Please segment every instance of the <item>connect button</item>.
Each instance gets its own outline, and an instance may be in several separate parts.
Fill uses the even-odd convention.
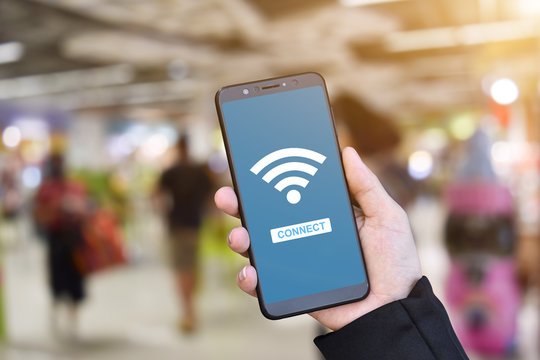
[[[270,230],[272,241],[273,243],[277,243],[321,234],[328,233],[332,231],[331,223],[329,218],[321,219],[287,226]]]

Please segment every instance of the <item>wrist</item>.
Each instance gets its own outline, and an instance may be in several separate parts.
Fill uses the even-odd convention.
[[[399,287],[403,290],[398,292],[394,291],[388,295],[380,292],[372,291],[364,300],[330,309],[310,314],[317,320],[330,329],[334,331],[338,330],[356,320],[380,308],[397,301],[405,299],[408,297],[418,282],[422,278],[422,274],[414,277],[403,286]]]

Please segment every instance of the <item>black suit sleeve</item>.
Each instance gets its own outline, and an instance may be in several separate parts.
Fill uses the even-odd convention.
[[[427,278],[423,277],[417,283],[407,298],[390,303],[363,316],[337,331],[316,338],[315,343],[327,360],[346,359],[374,359],[378,360],[395,359],[406,360],[410,359],[419,360],[456,360],[468,358],[454,332],[444,306],[436,297]]]

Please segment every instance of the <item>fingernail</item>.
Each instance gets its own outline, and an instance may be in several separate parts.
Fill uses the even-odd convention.
[[[231,244],[231,235],[232,229],[227,236],[227,242],[230,247]]]
[[[359,161],[363,164],[365,162],[361,159],[363,158],[358,153],[358,151],[356,151],[356,149],[350,146],[347,146],[346,149],[351,149],[351,150]]]
[[[239,280],[242,281],[246,279],[247,277],[247,266],[245,266],[239,274]]]
[[[352,150],[351,151],[356,155],[356,156],[361,162],[362,160],[360,156],[356,150],[357,149],[355,149],[352,147],[346,147]]]

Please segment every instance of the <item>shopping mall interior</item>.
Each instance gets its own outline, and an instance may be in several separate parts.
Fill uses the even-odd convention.
[[[354,146],[390,194],[407,211],[424,272],[447,310],[456,333],[471,359],[540,359],[540,1],[534,0],[92,0],[2,0],[0,10],[0,359],[45,359],[322,359],[312,339],[327,331],[307,314],[273,322],[262,317],[256,300],[242,292],[236,285],[237,274],[248,261],[227,248],[227,233],[240,222],[221,213],[213,203],[213,192],[232,183],[214,100],[215,92],[223,86],[296,73],[317,72],[326,79],[340,146]],[[181,296],[166,213],[167,198],[158,194],[163,172],[177,161],[177,140],[188,139],[189,160],[203,170],[210,184],[201,198],[197,261],[193,322],[184,322],[185,298]],[[77,245],[70,245],[68,260],[84,287],[84,301],[54,301],[54,248],[47,225],[58,207],[70,214],[65,221],[78,226]],[[68,191],[46,185],[55,168],[65,177]],[[97,251],[88,244],[96,244],[106,255],[87,260]],[[59,206],[53,199],[60,190],[67,193]]]

